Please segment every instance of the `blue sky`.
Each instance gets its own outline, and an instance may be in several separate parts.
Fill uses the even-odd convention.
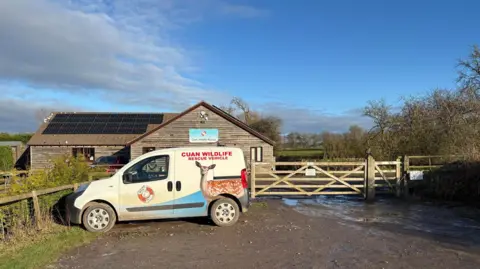
[[[19,0],[0,2],[0,40],[8,40],[0,44],[0,89],[4,92],[0,105],[10,107],[0,113],[0,131],[34,131],[42,115],[52,110],[129,111],[180,111],[202,99],[217,105],[227,104],[232,96],[239,96],[264,113],[281,116],[284,120],[284,131],[318,132],[323,130],[340,131],[355,123],[367,127],[371,123],[361,116],[359,110],[370,100],[384,99],[395,107],[401,104],[401,96],[422,94],[435,88],[455,88],[457,59],[467,57],[472,45],[480,43],[477,14],[480,2],[467,0],[461,1],[381,1],[377,0],[353,1],[286,1],[182,0],[173,1],[151,0],[64,0]],[[17,115],[17,120],[12,121],[11,113]]]

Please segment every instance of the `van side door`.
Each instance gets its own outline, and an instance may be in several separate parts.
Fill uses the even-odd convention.
[[[151,156],[140,160],[125,170],[122,176],[122,181],[120,184],[119,195],[120,209],[123,220],[129,220],[167,218],[172,217],[173,213],[174,191],[173,192],[174,178],[174,161],[173,154],[163,154],[161,155]]]
[[[204,195],[206,191],[207,181],[213,180],[213,171],[214,167],[212,167],[213,162],[211,158],[211,148],[199,148],[198,150],[188,151],[189,152],[179,151],[175,153],[176,164],[175,168],[175,198],[174,213],[175,217],[187,217],[206,216],[208,213],[208,205]]]

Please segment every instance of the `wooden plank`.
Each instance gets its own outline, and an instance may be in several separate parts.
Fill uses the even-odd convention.
[[[319,182],[328,181],[328,182],[332,181],[332,178],[290,178],[289,181],[302,181],[311,182],[309,181],[315,182]],[[342,178],[346,181],[358,182],[362,182],[365,180],[362,178]],[[256,181],[277,181],[277,179],[273,178],[256,178]]]
[[[295,185],[296,187],[305,188],[322,188],[326,186],[327,186],[326,184],[324,185]],[[350,188],[344,185],[328,185],[329,186],[325,188]],[[288,185],[276,185],[275,188],[293,188],[292,186]],[[358,184],[354,185],[351,185],[358,188],[362,188],[364,187],[363,184]],[[268,185],[257,185],[257,188],[266,187],[270,185]]]
[[[324,189],[332,188],[336,189],[349,188],[349,187],[342,185],[328,185],[328,187],[326,183],[326,185],[294,185],[301,188],[311,188],[322,187],[322,191]],[[273,188],[284,189],[292,189],[293,187],[289,185],[277,185]],[[362,184],[355,184],[351,186],[353,186],[357,188],[362,188],[366,187]],[[390,187],[386,184],[376,184],[373,186],[378,187]],[[257,185],[257,188],[265,187],[270,185]],[[317,192],[319,191],[312,191],[312,192],[308,192],[309,194],[313,192]],[[356,195],[359,192],[355,192]],[[268,193],[270,192],[266,192],[264,193]]]
[[[2,205],[26,199],[32,198],[32,193],[27,193],[25,194],[24,194],[12,196],[0,198],[0,205]],[[73,189],[74,185],[75,184],[69,184],[71,185],[66,185],[47,189],[39,190],[35,191],[37,196],[44,195],[64,190],[69,189]],[[84,184],[90,182],[81,182],[83,183],[78,183],[79,185]]]
[[[276,166],[286,166],[297,165],[304,166],[308,165],[323,166],[354,166],[365,165],[365,163],[363,162],[274,162],[273,165]]]
[[[398,162],[396,161],[380,161],[376,162],[376,165],[397,165]]]
[[[464,155],[427,155],[423,156],[408,156],[409,159],[419,159],[436,158],[455,158],[464,157]]]
[[[294,170],[277,170],[273,171],[257,171],[256,174],[258,175],[271,174],[269,173],[280,174],[288,174],[294,172]],[[365,173],[362,171],[354,171],[356,172],[341,170],[343,171],[340,171],[330,170],[329,173],[336,174],[355,174],[362,175]],[[299,174],[304,174],[304,172],[299,172]]]
[[[32,194],[30,193],[25,193],[27,194],[15,195],[17,196],[4,197],[0,198],[0,205],[2,205],[14,202],[19,201],[26,199],[32,198]]]
[[[381,175],[384,181],[389,185],[392,190],[394,189],[390,182],[388,180],[385,176],[384,174],[377,164],[375,164],[375,168]],[[374,180],[376,179],[375,177]]]
[[[43,195],[52,193],[68,189],[73,189],[73,184],[68,185],[62,186],[46,189],[37,191],[37,195]]]
[[[384,172],[382,173],[395,173],[396,171],[396,169],[380,169]]]
[[[37,194],[36,191],[32,191],[31,194],[31,196],[33,200],[34,219],[36,227],[39,229],[41,228],[41,216],[40,207]]]
[[[277,176],[273,174],[271,175],[278,178],[279,180],[275,181],[277,182],[272,183],[271,187],[272,187],[282,182],[286,182],[287,184],[294,185],[287,181],[290,177],[294,175],[298,172],[305,170],[308,166],[303,166],[305,167],[302,167],[293,173],[290,174],[282,178],[280,178]],[[257,191],[257,195],[263,192],[264,192],[269,189],[268,187],[263,189],[258,192]],[[303,190],[299,189],[299,191],[304,192]]]
[[[357,188],[353,187],[348,183],[344,181],[344,180],[333,175],[324,170],[317,166],[313,166],[313,168],[321,172],[335,180],[345,185],[350,187],[352,189],[358,192],[359,193],[363,193]],[[363,168],[363,164],[359,167],[356,168]]]
[[[443,166],[444,165],[435,165],[427,166],[429,165],[421,166],[410,165],[409,167],[410,169],[408,170],[425,170],[433,168],[439,168]]]
[[[312,192],[308,194],[313,195],[348,195],[357,194],[357,195],[360,193],[353,191],[332,191],[330,192],[324,191],[320,192]],[[271,195],[302,195],[302,193],[298,192],[268,192],[260,195],[266,196]]]
[[[398,178],[394,177],[375,177],[375,180],[386,180],[384,179],[390,180],[394,180]]]

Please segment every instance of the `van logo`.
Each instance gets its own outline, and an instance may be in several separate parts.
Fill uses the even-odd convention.
[[[144,203],[149,203],[153,198],[155,194],[152,188],[146,185],[144,185],[138,190],[137,194],[138,198]]]

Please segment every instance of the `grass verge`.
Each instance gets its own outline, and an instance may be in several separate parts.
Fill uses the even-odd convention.
[[[19,269],[42,268],[49,264],[56,261],[63,253],[71,249],[93,241],[99,234],[88,232],[78,227],[63,227],[59,225],[57,227],[47,234],[42,235],[40,238],[36,238],[33,242],[25,242],[19,245],[9,246],[7,250],[0,253],[0,269]]]

